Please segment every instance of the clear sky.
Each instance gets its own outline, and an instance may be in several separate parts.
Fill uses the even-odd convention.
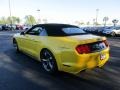
[[[87,21],[91,21],[91,23],[94,17],[95,19],[96,13],[96,9],[99,9],[98,16],[98,21],[101,22],[102,22],[104,16],[108,16],[110,19],[110,20],[114,18],[119,19],[120,19],[120,0],[10,0],[11,1],[11,5],[12,15],[14,16],[18,16],[22,18],[24,18],[25,15],[32,15],[36,17],[36,18],[41,17],[41,19],[47,18],[49,22],[61,22],[66,23],[73,22],[77,20],[87,22]],[[5,16],[9,16],[9,4],[8,2],[9,0],[0,0],[0,17]],[[37,11],[37,9],[40,9],[40,12]]]

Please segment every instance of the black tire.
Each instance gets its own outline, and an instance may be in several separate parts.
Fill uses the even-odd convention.
[[[115,37],[116,35],[114,31],[113,33],[112,31],[111,36]]]
[[[13,39],[13,45],[15,48],[18,53],[19,51],[19,49],[16,39]]]
[[[56,61],[53,55],[49,50],[45,49],[43,50],[42,51],[40,55],[40,57],[43,69],[47,72],[51,74],[54,74],[58,72],[58,69]]]

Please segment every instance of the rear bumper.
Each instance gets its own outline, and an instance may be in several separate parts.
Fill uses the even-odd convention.
[[[88,69],[92,69],[97,67],[101,67],[108,61],[109,57],[109,48],[108,48],[104,50],[99,52],[88,54],[79,54],[76,52],[78,54],[69,55],[69,61],[63,62],[63,70],[61,71],[63,71],[75,74],[78,73],[83,70]]]

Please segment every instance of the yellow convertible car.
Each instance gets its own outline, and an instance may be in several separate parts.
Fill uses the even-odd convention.
[[[33,26],[31,29],[30,29],[20,33],[14,35],[13,40],[13,44],[16,48],[17,51],[21,51],[32,57],[37,60],[41,61],[42,65],[44,70],[50,73],[54,73],[58,71],[62,71],[71,73],[75,74],[78,73],[83,70],[90,69],[94,68],[101,67],[108,61],[109,57],[109,46],[105,37],[96,36],[85,32],[83,30],[76,26],[67,24],[41,24]]]

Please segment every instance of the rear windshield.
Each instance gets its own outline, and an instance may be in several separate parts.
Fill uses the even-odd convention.
[[[60,26],[57,27],[53,26],[55,27],[50,26],[52,27],[47,27],[45,28],[48,34],[48,36],[65,36],[76,35],[80,35],[87,34],[87,33],[83,31],[83,30],[76,26],[64,26],[60,27],[62,26],[58,27]]]
[[[71,27],[67,27],[69,28],[63,28],[62,31],[68,35],[75,35],[86,34],[86,32],[79,28]]]

